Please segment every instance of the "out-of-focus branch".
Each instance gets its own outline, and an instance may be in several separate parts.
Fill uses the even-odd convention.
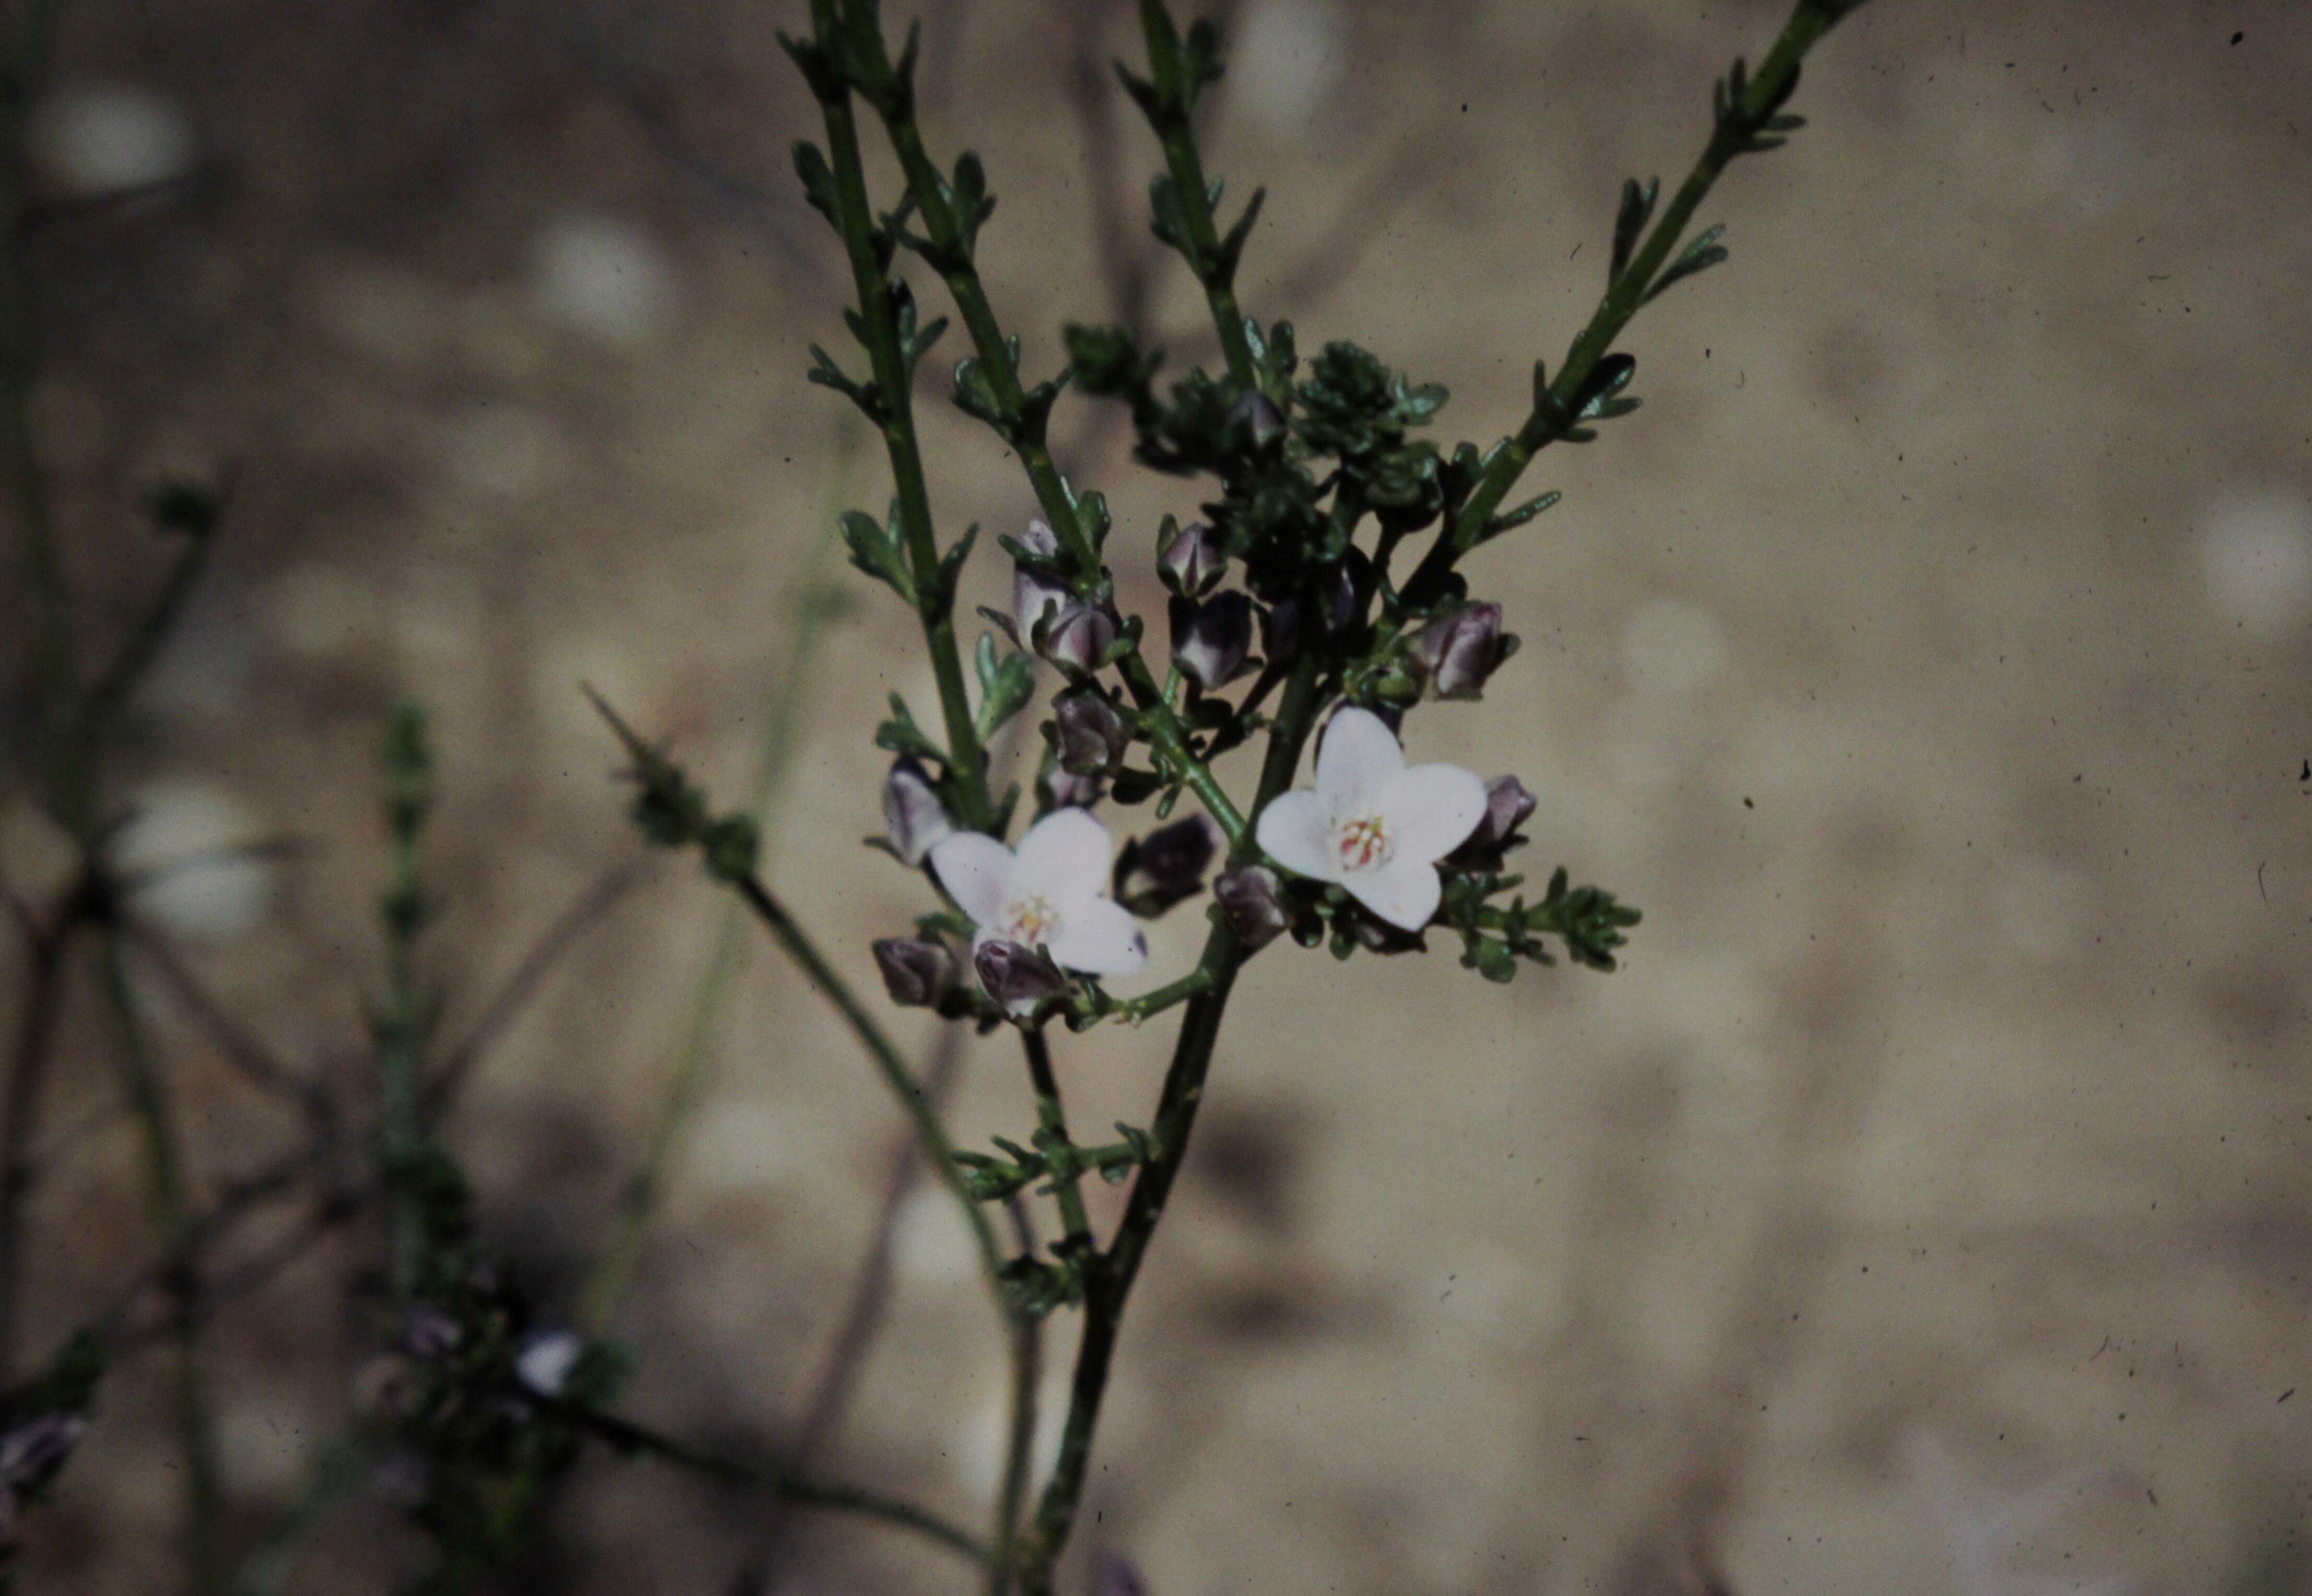
[[[487,1002],[468,1032],[447,1051],[424,1087],[422,1100],[428,1122],[437,1122],[450,1112],[468,1080],[537,995],[547,978],[581,939],[650,874],[653,864],[646,855],[626,860],[604,873],[547,927]]]

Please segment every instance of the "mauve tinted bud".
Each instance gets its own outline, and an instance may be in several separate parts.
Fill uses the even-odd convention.
[[[1173,662],[1185,675],[1206,691],[1215,689],[1234,678],[1243,668],[1253,641],[1254,612],[1250,598],[1241,592],[1227,592],[1195,605],[1176,601],[1170,609],[1173,624]]]
[[[1203,890],[1204,879],[1224,839],[1216,824],[1204,814],[1193,814],[1126,843],[1119,856],[1115,873],[1116,899],[1133,913],[1151,918]]]
[[[11,1487],[37,1485],[61,1465],[87,1428],[86,1419],[68,1412],[48,1412],[0,1434],[0,1483]]]
[[[1120,1554],[1104,1551],[1096,1556],[1093,1568],[1092,1596],[1148,1596],[1147,1587],[1133,1563]]]
[[[923,766],[911,756],[902,756],[893,764],[883,786],[882,803],[887,839],[896,853],[910,866],[919,866],[932,847],[956,829]]]
[[[1048,800],[1047,808],[1055,810],[1070,806],[1088,807],[1099,801],[1101,792],[1101,779],[1096,776],[1073,775],[1054,767],[1039,776],[1039,784]]]
[[[1158,572],[1168,591],[1191,598],[1201,597],[1223,577],[1227,563],[1217,534],[1206,524],[1196,522],[1173,531],[1159,550]]]
[[[1232,405],[1230,415],[1230,424],[1246,429],[1255,448],[1265,450],[1281,436],[1284,429],[1283,419],[1274,404],[1262,392],[1253,390],[1242,393]]]
[[[1106,698],[1092,691],[1063,694],[1054,704],[1056,756],[1063,769],[1073,776],[1096,776],[1111,774],[1129,743],[1129,732],[1122,716]]]
[[[1485,814],[1463,846],[1464,850],[1496,848],[1505,842],[1515,830],[1537,809],[1537,799],[1527,790],[1514,774],[1498,776],[1486,784],[1487,805]]]
[[[1431,622],[1414,639],[1416,658],[1433,695],[1440,698],[1476,698],[1486,680],[1506,656],[1507,648],[1502,630],[1502,609],[1497,603],[1476,602]]]
[[[1097,669],[1117,634],[1115,622],[1102,609],[1072,599],[1052,611],[1039,631],[1031,626],[1025,635],[1031,646],[1047,661],[1086,671]]]
[[[1265,866],[1250,865],[1223,873],[1213,881],[1213,893],[1237,935],[1249,951],[1257,951],[1290,927],[1291,920],[1282,900],[1278,877]]]
[[[1067,986],[1065,976],[1049,958],[1016,942],[992,941],[979,946],[974,961],[981,985],[990,997],[1016,1017],[1030,1013],[1039,1003],[1064,994]]]
[[[1073,600],[1066,585],[1015,562],[1013,593],[1013,616],[1018,630],[1018,640],[1025,643],[1033,637],[1038,621],[1047,614],[1055,614]],[[1054,558],[1059,554],[1058,539],[1048,524],[1040,518],[1031,520],[1019,542],[1033,554]]]
[[[944,943],[927,937],[880,939],[872,943],[872,951],[892,1002],[902,1006],[936,1006],[952,987],[958,972],[955,958]]]
[[[438,1359],[451,1354],[462,1341],[462,1331],[457,1321],[445,1312],[426,1303],[411,1305],[403,1318],[401,1345],[413,1355],[425,1359]]]

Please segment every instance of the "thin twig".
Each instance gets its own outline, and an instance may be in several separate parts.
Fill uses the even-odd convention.
[[[766,1489],[788,1501],[862,1514],[922,1534],[984,1565],[990,1559],[988,1548],[976,1537],[915,1504],[861,1487],[813,1477],[784,1468],[758,1466],[707,1453],[661,1434],[633,1421],[568,1404],[540,1404],[549,1411],[588,1430],[623,1451],[652,1456],[731,1485]]]
[[[870,1355],[889,1313],[898,1220],[924,1172],[921,1149],[915,1137],[901,1137],[890,1154],[883,1191],[865,1248],[854,1270],[849,1302],[828,1344],[821,1369],[810,1386],[784,1458],[788,1467],[800,1474],[810,1474],[830,1446],[848,1410]],[[942,1027],[924,1066],[924,1089],[936,1109],[945,1105],[961,1057],[964,1032],[958,1026]],[[758,1592],[769,1592],[779,1581],[787,1515],[775,1510],[766,1515],[758,1535],[765,1548],[754,1565]]]
[[[471,1074],[539,993],[547,977],[584,934],[652,873],[652,861],[645,855],[627,860],[604,873],[542,934],[493,995],[465,1035],[447,1051],[424,1087],[422,1101],[428,1122],[438,1122],[448,1114]]]
[[[193,1234],[180,1142],[159,1064],[145,1036],[127,978],[124,943],[117,929],[101,927],[98,940],[100,987],[118,1034],[124,1085],[142,1128],[150,1216],[165,1261],[173,1309],[171,1329],[176,1350],[174,1390],[175,1416],[184,1458],[187,1500],[186,1543],[193,1592],[198,1596],[221,1590],[223,1574],[222,1541],[223,1488],[202,1351],[203,1307],[200,1278],[191,1250]]]
[[[256,1089],[298,1107],[318,1135],[328,1135],[337,1118],[337,1106],[322,1083],[291,1067],[233,1017],[193,973],[170,942],[153,927],[136,917],[126,918],[121,930],[130,946],[144,958],[179,1002],[209,1034],[228,1060]]]
[[[33,1143],[45,1083],[52,1061],[56,1024],[61,1004],[65,958],[82,917],[77,912],[64,912],[48,926],[25,925],[28,940],[21,1012],[5,1084],[4,1125],[0,1125],[0,1388],[13,1381],[22,1302],[24,1210],[35,1176]]]

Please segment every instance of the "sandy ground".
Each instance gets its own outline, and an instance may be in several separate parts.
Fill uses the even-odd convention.
[[[1082,1539],[1138,1558],[1158,1596],[1340,1592],[2270,1592],[2303,1588],[2312,1374],[2308,980],[2312,472],[2304,285],[2312,272],[2312,12],[2275,0],[1878,0],[1819,53],[1797,101],[1814,126],[1718,189],[1734,261],[1660,302],[1633,329],[1642,412],[1536,468],[1565,504],[1477,565],[1527,645],[1483,704],[1416,717],[1414,755],[1519,772],[1543,798],[1534,859],[1616,888],[1648,915],[1622,972],[1530,971],[1498,990],[1451,962],[1269,953],[1246,980],[1221,1056],[1204,1144],[1134,1305]],[[157,461],[240,461],[231,541],[139,711],[123,768],[153,855],[285,832],[319,845],[293,863],[181,879],[150,908],[253,1025],[301,1061],[352,1073],[375,966],[372,754],[386,699],[414,689],[436,713],[445,794],[433,855],[448,901],[434,966],[461,1017],[584,884],[635,849],[579,680],[597,683],[724,793],[745,791],[802,596],[836,576],[827,512],[887,491],[802,373],[806,342],[839,338],[834,241],[790,197],[783,148],[810,120],[770,31],[799,5],[93,0],[74,18],[48,162],[61,177],[209,162],[197,198],[88,222],[52,244],[53,373],[41,399],[81,583],[101,616],[124,615],[150,567],[123,508]],[[1242,283],[1248,304],[1450,384],[1446,434],[1493,439],[1595,300],[1617,181],[1691,160],[1713,74],[1772,35],[1774,5],[1248,0],[1210,165],[1272,196]],[[749,951],[710,1087],[621,1329],[642,1350],[634,1409],[674,1430],[761,1440],[791,1423],[840,1314],[897,1126],[845,1035],[767,950]],[[479,1077],[459,1131],[496,1236],[550,1294],[569,1290],[667,1076],[721,908],[689,867],[667,867],[581,947]],[[1003,202],[984,250],[997,304],[1048,366],[1060,318],[1108,315],[1062,5],[933,4],[933,139],[982,149]],[[1003,1368],[953,1218],[927,1197],[902,1211],[895,1308],[833,1463],[976,1516],[993,1483]],[[929,684],[889,606],[846,574],[769,851],[775,880],[851,969],[920,905],[911,879],[850,840],[873,829],[880,698]],[[338,1304],[368,1233],[320,1251],[225,1320],[222,1421],[233,1495],[253,1526],[338,1423],[361,1330]],[[763,1532],[760,1509],[605,1460],[564,1501],[523,1591],[719,1592]],[[31,1591],[158,1591],[180,1495],[153,1359],[127,1372],[36,1539]],[[143,1256],[131,1163],[92,1015],[74,1012],[53,1125],[79,1137],[44,1190],[35,1330],[58,1332]],[[241,1090],[179,1011],[159,1007],[206,1177],[250,1168],[293,1128]],[[934,382],[922,404],[942,523],[1017,527],[1027,495]],[[955,1569],[870,1530],[818,1523],[784,1577],[827,1592],[953,1589]],[[1063,1066],[1081,1124],[1146,1116],[1166,1043],[1159,1027],[1069,1042]],[[1130,470],[1117,431],[1065,410],[1060,431],[1138,551],[1182,488]],[[356,1505],[314,1549],[299,1591],[386,1590],[390,1516]],[[967,1144],[1030,1124],[1020,1074],[1000,1038],[972,1047],[953,1121]],[[1148,318],[1187,359],[1208,351],[1182,274],[1159,266]],[[1152,154],[1117,102],[1131,252]],[[1158,969],[1185,967],[1199,927],[1185,910],[1155,936]],[[12,878],[38,872],[42,842],[19,809],[7,824]]]

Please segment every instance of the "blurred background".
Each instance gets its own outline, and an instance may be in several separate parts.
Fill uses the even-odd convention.
[[[1738,164],[1700,219],[1729,222],[1731,263],[1677,290],[1635,324],[1643,410],[1528,478],[1566,502],[1490,548],[1472,578],[1526,640],[1482,705],[1423,713],[1414,757],[1516,772],[1538,794],[1534,869],[1563,863],[1647,913],[1613,976],[1529,970],[1499,989],[1429,957],[1357,960],[1273,950],[1235,1004],[1195,1156],[1128,1321],[1071,1582],[1082,1550],[1131,1556],[1156,1593],[2255,1592],[2312,1589],[2312,11],[2282,0],[1877,0],[1821,48],[1794,108],[1812,120],[1788,150]],[[428,870],[444,901],[427,971],[462,1034],[546,946],[473,1070],[452,1137],[486,1228],[565,1314],[687,1051],[705,1060],[701,1094],[615,1323],[637,1348],[627,1407],[662,1429],[787,1445],[819,1414],[827,1467],[977,1521],[1002,1441],[1003,1353],[951,1211],[896,1181],[899,1124],[838,1022],[693,868],[641,856],[586,680],[734,802],[755,788],[782,696],[800,706],[766,846],[767,873],[852,975],[925,903],[917,882],[854,842],[877,829],[886,694],[930,703],[913,629],[829,548],[835,511],[889,491],[835,396],[804,385],[805,344],[842,339],[834,237],[800,204],[785,148],[817,118],[773,37],[801,5],[696,0],[87,0],[69,13],[37,173],[46,191],[101,206],[41,241],[48,372],[36,397],[78,592],[101,639],[142,602],[162,557],[135,524],[136,494],[159,472],[232,470],[230,520],[207,580],[126,724],[132,858],[213,862],[165,875],[140,904],[191,980],[140,967],[197,1183],[215,1193],[299,1134],[295,1118],[250,1088],[187,993],[208,993],[276,1052],[348,1084],[363,1078],[363,1002],[378,989],[378,750],[386,704],[420,695],[435,717],[441,801]],[[1600,290],[1616,190],[1624,175],[1682,175],[1706,132],[1709,81],[1779,25],[1780,2],[1235,0],[1207,162],[1238,196],[1267,186],[1240,286],[1248,307],[1450,385],[1441,434],[1489,443],[1523,417],[1531,360],[1554,364]],[[936,150],[983,152],[1000,205],[981,254],[1038,373],[1059,365],[1058,322],[1125,319],[1174,353],[1212,358],[1199,298],[1144,225],[1152,146],[1105,59],[1139,55],[1130,7],[1109,0],[924,0],[927,124]],[[646,1463],[594,1459],[558,1501],[511,1590],[729,1591],[740,1569],[793,1592],[955,1587],[957,1565],[855,1522],[771,1512]],[[378,1246],[365,1221],[297,1241],[305,1209],[254,1215],[220,1268],[295,1244],[219,1314],[219,1422],[237,1535],[293,1496],[331,1434],[370,1333],[342,1288]],[[27,1340],[48,1346],[150,1260],[131,1127],[90,994],[75,987],[45,1115]],[[31,1530],[30,1592],[172,1589],[181,1504],[157,1355],[107,1390],[102,1419]],[[943,533],[1017,531],[1032,508],[1015,468],[943,398],[956,338],[926,364],[921,419]],[[1117,506],[1124,598],[1160,598],[1144,557],[1195,489],[1132,468],[1118,418],[1065,402],[1054,426],[1067,465]],[[1082,1126],[1145,1120],[1169,1026],[1068,1039],[1061,1068]],[[390,1507],[356,1499],[311,1547],[296,1590],[383,1591],[408,1566]],[[962,1048],[951,1101],[957,1138],[1033,1124],[1015,1048]],[[69,862],[13,777],[0,846],[10,887],[30,902]],[[1196,905],[1155,930],[1155,971],[1178,973],[1202,929]],[[1009,571],[984,559],[966,602],[1001,601]],[[701,1004],[720,946],[734,948],[727,1004]],[[12,576],[0,625],[22,638],[28,606]]]

